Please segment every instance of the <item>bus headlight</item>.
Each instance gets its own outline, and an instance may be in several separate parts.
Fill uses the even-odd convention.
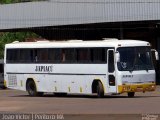
[[[151,89],[155,89],[157,87],[155,85],[151,85]]]

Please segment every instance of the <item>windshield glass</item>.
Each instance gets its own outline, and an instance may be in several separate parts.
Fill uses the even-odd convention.
[[[132,71],[137,70],[135,71],[142,70],[152,70],[154,69],[151,57],[151,52],[150,47],[121,47],[123,48],[118,48],[117,50],[120,54],[120,62],[117,63],[118,67],[118,70],[121,71]]]

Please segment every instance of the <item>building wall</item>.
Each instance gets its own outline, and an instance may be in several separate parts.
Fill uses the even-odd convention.
[[[32,27],[53,26],[69,25],[78,24],[102,23],[115,22],[135,21],[152,20],[160,20],[160,1],[158,0],[52,0],[48,1],[49,0],[42,2],[35,2],[21,3],[5,5],[0,5],[0,29],[6,29],[25,28]]]

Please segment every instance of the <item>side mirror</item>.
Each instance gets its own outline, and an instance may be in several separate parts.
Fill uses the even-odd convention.
[[[116,62],[120,62],[120,54],[121,53],[117,52],[115,53],[116,61]]]
[[[157,51],[155,51],[155,57],[158,62],[159,59],[159,55]]]
[[[154,49],[150,50],[152,51],[153,58],[154,57],[156,58],[154,59],[158,61],[159,60],[159,56],[158,52]]]

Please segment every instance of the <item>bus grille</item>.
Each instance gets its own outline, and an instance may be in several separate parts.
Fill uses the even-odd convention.
[[[8,75],[8,85],[11,86],[17,86],[17,78],[15,74],[10,74],[12,75]]]

